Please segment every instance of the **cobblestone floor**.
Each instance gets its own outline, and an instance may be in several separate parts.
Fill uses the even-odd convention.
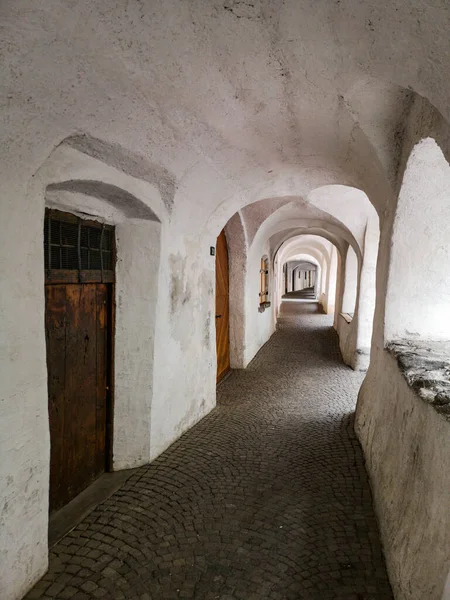
[[[219,388],[219,406],[148,467],[140,468],[119,491],[92,512],[80,525],[57,544],[51,552],[49,572],[28,595],[27,599],[69,599],[153,600],[183,598],[202,600],[304,600],[389,600],[392,596],[387,578],[362,453],[352,429],[352,415],[362,377],[342,364],[330,318],[319,314],[315,304],[284,302],[277,332],[245,371],[234,372]]]

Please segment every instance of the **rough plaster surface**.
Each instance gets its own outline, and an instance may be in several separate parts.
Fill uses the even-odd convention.
[[[341,349],[346,363],[359,370],[365,370],[369,367],[372,339],[376,297],[376,266],[378,257],[379,241],[379,217],[373,213],[368,215],[363,236],[363,251],[360,266],[352,248],[349,247],[346,260],[344,292],[339,313],[337,317],[337,328],[340,338]],[[341,312],[352,315],[351,321],[341,316]]]
[[[245,329],[246,325],[245,310],[245,298],[247,263],[247,255],[248,249],[246,233],[240,213],[236,213],[227,224],[225,230],[228,249],[229,277],[229,320],[230,342],[230,364],[231,368],[243,368],[246,366],[245,359]]]
[[[450,342],[416,342],[409,340],[389,342],[387,348],[397,360],[400,371],[408,383],[421,399],[433,406],[438,413],[450,421]]]
[[[358,258],[353,249],[349,246],[345,255],[345,260],[338,260],[338,276],[339,284],[336,305],[336,310],[334,319],[340,342],[340,347],[344,361],[353,368],[357,369],[357,337],[358,317],[359,313],[357,304],[357,297],[360,290],[359,285],[359,273]],[[352,314],[353,317],[349,322],[341,313]]]
[[[5,596],[18,597],[46,567],[48,515],[49,445],[47,385],[45,377],[40,385],[33,384],[33,372],[41,367],[45,368],[43,230],[45,205],[115,224],[118,253],[116,292],[115,369],[114,468],[127,468],[148,462],[150,453],[149,403],[151,398],[155,308],[158,286],[160,220],[155,220],[155,212],[146,206],[154,195],[149,185],[72,149],[60,146],[47,160],[35,176],[27,191],[31,214],[21,224],[22,231],[39,240],[32,256],[35,263],[26,278],[30,287],[26,292],[21,278],[22,293],[38,311],[36,316],[32,310],[20,314],[29,329],[36,322],[35,343],[41,350],[29,363],[24,371],[27,375],[24,381],[29,397],[20,396],[25,403],[25,414],[30,414],[31,424],[27,424],[19,402],[14,410],[8,409],[10,431],[20,432],[20,440],[8,445],[8,436],[2,435],[0,443],[6,445],[0,454],[7,459],[2,461],[2,517],[7,526],[1,528],[1,544],[0,579]],[[13,344],[9,344],[10,364],[20,369],[20,361]],[[116,203],[119,188],[129,200],[124,215],[122,202]],[[57,186],[60,181],[80,182],[81,186]],[[104,181],[101,186],[84,186],[85,182]],[[100,189],[98,197],[94,198],[88,195]],[[23,532],[24,518],[28,524],[27,533]],[[20,428],[13,423],[18,419],[21,424]],[[8,377],[13,381],[13,370]],[[18,547],[17,540],[23,540]]]
[[[275,330],[275,319],[274,300],[277,294],[275,287],[275,282],[273,268],[273,262],[269,260],[269,272],[268,276],[269,296],[272,300],[270,309],[263,312],[259,312],[259,303],[261,258],[269,255],[269,244],[268,240],[264,242],[260,239],[254,241],[249,251],[248,259],[247,282],[247,292],[245,301],[246,327],[245,358],[245,364],[246,366],[262,346],[268,340]]]
[[[98,159],[107,164],[127,174],[156,186],[167,210],[171,211],[173,205],[176,188],[176,180],[168,170],[156,164],[150,163],[140,156],[118,144],[108,143],[102,140],[94,138],[86,134],[68,137],[63,143],[93,158]],[[124,203],[123,196],[116,200]]]
[[[147,220],[159,220],[151,209],[143,202],[125,190],[116,186],[99,181],[80,181],[74,180],[54,184],[50,184],[47,188],[47,193],[53,193],[55,198],[59,197],[61,192],[71,192],[85,195],[108,203],[116,210],[120,211],[126,218],[135,218]]]
[[[358,328],[357,337],[357,350],[359,354],[366,356],[366,361],[365,368],[369,367],[369,358],[372,341],[373,327],[376,299],[376,271],[379,249],[379,242],[380,232],[378,215],[375,215],[367,220],[365,233],[363,258],[360,276],[360,283],[358,291],[358,317],[357,324]]]
[[[409,384],[399,368],[396,358],[386,351],[374,358],[359,395],[356,418],[356,430],[365,454],[384,546],[389,574],[395,597],[400,600],[415,600],[422,598],[441,600],[445,583],[450,567],[450,471],[447,464],[450,451],[449,422],[429,404],[423,400]],[[418,366],[423,365],[423,357],[413,358]]]
[[[115,388],[113,424],[113,466],[115,470],[135,467],[147,463],[150,456],[150,412],[152,396],[156,309],[158,293],[158,282],[160,251],[160,227],[158,223],[132,219],[128,219],[116,227],[117,249],[116,286],[115,369]]]
[[[239,210],[253,202],[269,200],[277,210],[257,212],[244,227],[254,235],[255,248],[248,250],[248,272],[243,297],[252,298],[245,338],[250,340],[244,363],[274,330],[275,311],[255,315],[256,266],[263,252],[274,258],[275,247],[300,231],[322,235],[342,251],[348,243],[363,256],[363,220],[353,221],[366,197],[347,190],[343,201],[327,193],[309,197],[315,189],[337,185],[362,191],[380,215],[380,253],[377,270],[377,300],[372,351],[374,359],[384,351],[385,302],[390,255],[394,256],[403,236],[391,240],[398,191],[411,149],[422,137],[433,136],[449,158],[448,130],[450,82],[444,65],[448,64],[450,16],[446,3],[400,0],[394,3],[373,0],[326,2],[288,0],[247,4],[200,0],[182,3],[175,0],[110,3],[17,0],[1,3],[1,60],[0,197],[1,290],[0,301],[2,423],[0,482],[4,507],[1,547],[9,549],[2,563],[5,597],[15,599],[45,569],[48,456],[43,289],[42,225],[45,186],[70,181],[98,182],[125,190],[146,205],[161,223],[153,366],[150,406],[150,459],[156,456],[215,405],[214,305],[214,263],[207,251],[229,219]],[[439,207],[433,200],[440,177],[428,176],[417,181],[422,205],[431,208],[424,221],[440,235],[421,234],[417,259],[447,258],[442,235],[449,218],[445,211],[434,221],[426,219]],[[446,313],[446,264],[435,264],[445,283],[400,312],[398,301],[409,300],[410,291],[389,304],[386,330],[399,331],[397,316],[419,314],[437,328],[432,309],[424,309],[423,298],[439,293],[438,304],[443,323]],[[70,210],[74,192],[55,188],[51,201]],[[83,211],[95,211],[96,200],[84,195]],[[336,313],[343,291],[338,267],[328,273],[338,272]],[[391,282],[401,282],[393,262]],[[358,343],[359,330],[354,332],[354,348]],[[284,205],[286,197],[301,199]]]
[[[333,245],[330,249],[330,257],[329,268],[327,272],[326,291],[326,303],[325,312],[328,314],[333,314],[335,309],[336,295],[337,277],[338,251]]]
[[[329,185],[313,190],[307,197],[307,201],[318,209],[323,210],[344,225],[352,234],[360,249],[363,250],[365,228],[368,218],[376,216],[376,212],[366,194],[361,190],[349,186],[335,185]]]
[[[450,212],[450,167],[441,150],[434,140],[427,138],[419,143],[414,149],[408,161],[400,192],[392,239],[392,256],[386,302],[386,336],[388,340],[403,338],[450,339],[450,279],[449,275],[450,253],[449,234]],[[423,275],[423,285],[417,285],[417,266]],[[424,297],[433,297],[433,302],[424,302]]]

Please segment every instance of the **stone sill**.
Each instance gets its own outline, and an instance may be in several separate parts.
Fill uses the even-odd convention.
[[[271,306],[271,302],[263,302],[265,303],[261,303],[258,309],[258,312],[262,313],[266,310],[265,309],[270,307]]]
[[[409,385],[420,398],[435,408],[446,420],[450,421],[450,342],[417,341],[409,340],[398,340],[387,343],[386,349],[396,360],[401,373]]]
[[[354,316],[348,313],[343,313],[341,312],[340,314],[343,318],[348,324],[352,322]]]

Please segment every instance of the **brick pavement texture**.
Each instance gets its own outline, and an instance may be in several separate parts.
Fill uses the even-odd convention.
[[[93,599],[156,600],[183,598],[201,600],[388,600],[392,598],[382,552],[362,452],[353,431],[352,418],[362,376],[343,365],[330,317],[320,314],[315,303],[284,302],[277,330],[246,370],[236,371],[218,388],[218,407],[151,464],[139,469],[120,490],[93,511],[51,550],[49,571],[27,596],[27,600],[89,600]]]

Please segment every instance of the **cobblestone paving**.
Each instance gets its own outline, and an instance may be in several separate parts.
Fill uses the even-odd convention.
[[[343,365],[329,317],[318,314],[316,304],[284,302],[277,332],[245,371],[234,372],[219,388],[219,406],[148,467],[140,468],[118,492],[102,504],[51,550],[49,572],[27,596],[27,600],[73,599],[150,600],[185,598],[204,600],[328,600],[389,600],[392,596],[387,578],[362,453],[352,429],[352,416],[362,376]]]

